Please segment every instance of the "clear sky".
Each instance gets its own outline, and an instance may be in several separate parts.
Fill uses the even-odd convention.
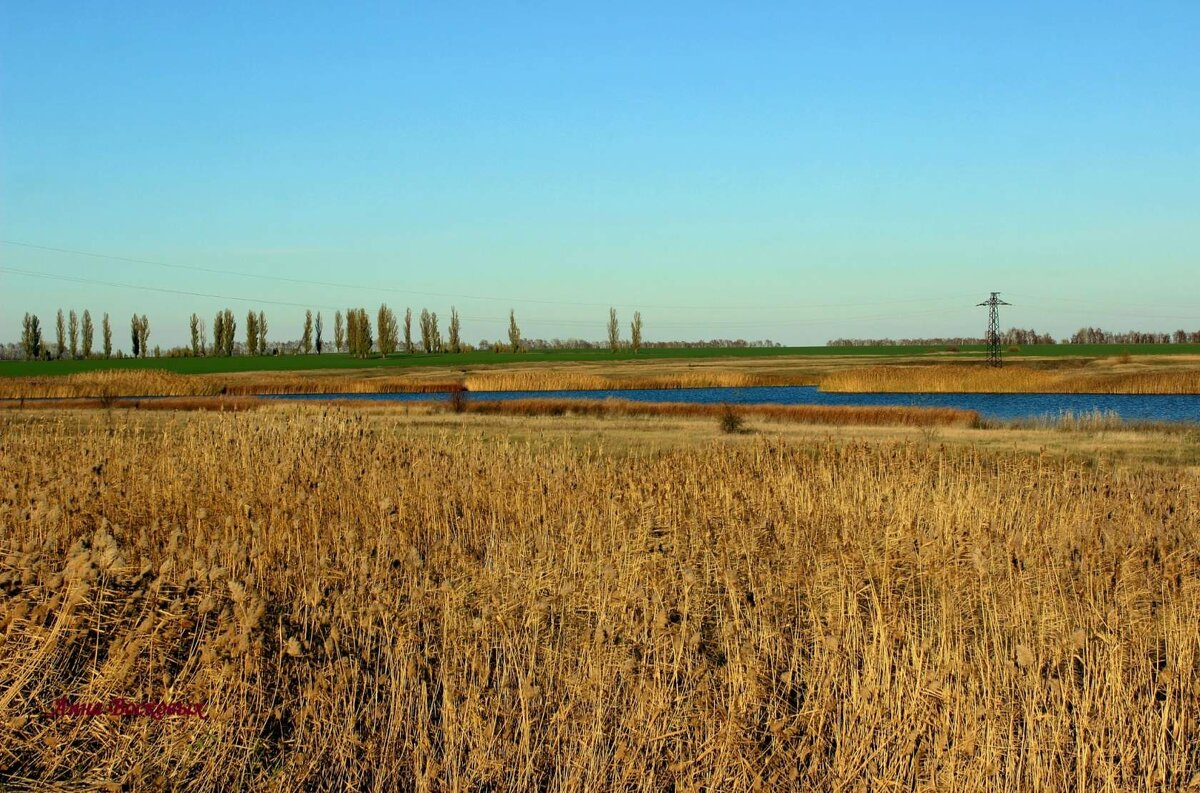
[[[124,344],[130,312],[149,314],[154,344],[183,343],[189,313],[264,308],[275,339],[298,337],[304,306],[428,307],[445,317],[456,304],[467,340],[501,337],[513,307],[527,336],[603,338],[609,303],[624,321],[640,306],[650,339],[740,337],[817,345],[832,337],[982,335],[986,317],[975,304],[997,289],[1013,303],[1001,322],[1065,335],[1081,325],[1166,330],[1200,326],[1200,2],[1163,2],[595,3],[66,3],[0,2],[0,239],[0,339],[16,340],[25,310],[50,320],[58,307],[111,312]],[[172,267],[44,250],[15,242],[179,265]]]

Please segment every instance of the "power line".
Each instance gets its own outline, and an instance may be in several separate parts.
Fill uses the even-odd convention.
[[[0,266],[0,272],[51,280],[57,280],[99,286],[261,304],[311,309],[318,308],[333,311],[342,310],[337,306],[228,295],[120,282],[57,274]],[[720,328],[761,327],[765,324],[780,325],[817,325],[832,322],[864,321],[935,316],[947,316],[959,313],[940,310],[934,310],[899,314],[881,314],[820,318],[800,318],[758,321],[734,321],[712,320],[655,322],[654,327],[666,328],[716,327]],[[534,324],[553,324],[586,327],[597,327],[600,321],[521,317],[520,322]],[[485,317],[461,315],[462,319],[478,322],[507,322],[507,317]]]
[[[424,291],[377,285],[367,285],[255,273],[108,254],[0,239],[0,244],[94,258],[183,270],[293,284],[455,299],[488,301],[512,304],[527,303],[561,306],[612,307],[667,310],[734,310],[751,311],[774,310],[792,311],[825,308],[847,308],[889,305],[897,303],[948,303],[960,300],[961,296],[938,298],[925,297],[871,302],[814,304],[782,306],[688,305],[634,304],[488,296]]]
[[[33,277],[95,285],[155,292],[253,303],[303,308],[321,308],[336,310],[333,306],[297,303],[267,299],[250,298],[167,288],[97,280],[74,276],[51,274],[0,266],[0,271]]]

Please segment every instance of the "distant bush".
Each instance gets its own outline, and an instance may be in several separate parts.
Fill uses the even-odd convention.
[[[723,404],[719,424],[722,432],[729,434],[736,434],[744,431],[744,419],[731,404]]]
[[[449,395],[449,401],[452,411],[456,413],[462,413],[466,411],[467,405],[467,392],[465,388],[460,385],[451,389]]]

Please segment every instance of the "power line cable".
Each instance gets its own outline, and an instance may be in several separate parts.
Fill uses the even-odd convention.
[[[300,308],[318,308],[333,311],[341,310],[341,307],[322,304],[304,303],[212,293],[136,284],[41,272],[12,267],[0,266],[0,271],[23,276],[100,286],[233,301]],[[665,328],[715,327],[720,328],[749,327],[761,327],[765,325],[809,325],[842,322],[958,315],[967,312],[935,310],[897,314],[880,314],[840,317],[780,319],[761,321],[733,321],[713,320],[681,321],[677,320],[655,321],[653,326]],[[521,317],[520,322],[535,324],[554,324],[584,327],[599,327],[601,322],[589,320]],[[509,321],[507,317],[483,317],[467,315],[460,315],[462,319],[479,322],[501,323]]]
[[[764,306],[633,304],[487,296],[425,291],[377,285],[367,285],[255,273],[107,254],[0,239],[0,244],[94,258],[215,274],[304,285],[404,294],[455,299],[488,301],[512,304],[517,303],[529,303],[562,306],[611,307],[668,310],[741,310],[746,311],[779,310],[789,311],[825,308],[847,308],[906,303],[956,303],[963,299],[961,296],[912,298],[870,302]]]

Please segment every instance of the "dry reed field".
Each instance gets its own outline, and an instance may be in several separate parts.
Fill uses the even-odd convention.
[[[802,376],[735,371],[706,370],[673,372],[668,374],[645,374],[634,370],[618,375],[578,371],[539,371],[534,368],[518,371],[483,371],[471,374],[464,378],[463,383],[468,391],[608,390],[613,389],[665,389],[791,385],[808,384],[813,382],[813,378]]]
[[[91,398],[123,396],[243,396],[261,394],[403,393],[445,392],[459,387],[471,391],[486,391],[728,387],[774,385],[816,384],[815,375],[726,370],[714,367],[654,366],[646,367],[636,363],[609,366],[607,371],[571,366],[531,366],[479,368],[457,371],[442,367],[415,368],[382,375],[378,369],[305,372],[262,372],[184,375],[157,370],[110,370],[61,376],[0,378],[0,399],[67,398]]]
[[[989,392],[996,393],[1027,392],[1058,393],[1162,394],[1200,394],[1200,369],[1110,370],[1091,368],[1057,369],[1037,369],[1020,366],[993,368],[982,365],[937,365],[933,366],[868,366],[842,369],[823,376],[820,381],[821,390],[835,392]]]
[[[569,399],[522,399],[499,401],[468,401],[458,408],[464,412],[492,415],[541,416],[658,416],[719,418],[727,409],[744,418],[764,419],[770,421],[845,426],[977,427],[981,422],[978,411],[950,408],[918,408],[895,406],[831,406],[809,405],[741,405],[728,407],[718,404],[636,402],[609,398],[601,400]]]
[[[249,413],[3,412],[0,423],[0,778],[14,789],[293,789],[436,790],[604,789],[1041,790],[1175,789],[1200,782],[1200,565],[1196,472],[1185,469],[1116,466],[928,443],[788,442],[759,437],[649,454],[619,454],[566,442],[532,444],[451,431],[415,435],[402,415],[361,415],[333,407],[288,406]],[[85,703],[132,701],[203,705],[203,715],[85,715]]]

